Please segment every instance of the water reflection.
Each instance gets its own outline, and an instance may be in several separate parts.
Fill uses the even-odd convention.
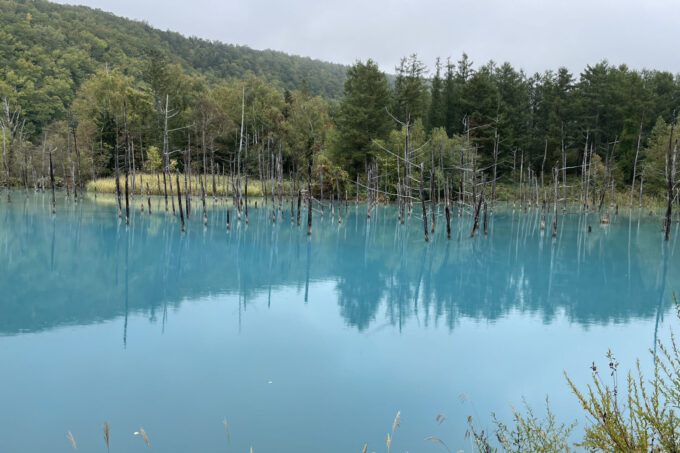
[[[238,299],[239,325],[255,295],[266,294],[269,307],[273,288],[295,288],[306,303],[336,303],[344,322],[361,332],[385,321],[400,329],[409,321],[424,327],[443,323],[453,330],[461,317],[493,321],[515,312],[539,314],[547,324],[560,312],[579,324],[625,322],[632,318],[660,318],[671,301],[669,289],[680,288],[680,277],[674,264],[677,225],[671,242],[663,243],[657,221],[635,211],[614,218],[612,225],[601,227],[596,214],[559,216],[557,239],[539,228],[540,212],[499,211],[490,219],[489,234],[469,239],[470,217],[452,218],[452,240],[446,240],[442,213],[429,245],[422,241],[422,225],[415,215],[405,226],[398,225],[394,208],[380,206],[370,220],[362,206],[343,209],[343,223],[315,214],[313,236],[308,239],[303,228],[297,227],[286,210],[272,222],[271,207],[250,208],[250,224],[234,222],[227,232],[225,205],[217,203],[209,213],[209,226],[204,229],[200,215],[188,220],[188,234],[181,235],[178,221],[164,212],[160,199],[154,200],[153,216],[136,210],[129,228],[117,218],[112,199],[84,200],[77,204],[59,201],[56,217],[50,214],[48,196],[15,194],[12,204],[3,203],[0,212],[0,288],[4,289],[0,307],[0,335],[39,331],[62,325],[94,323],[121,316],[125,318],[123,340],[127,344],[127,320],[130,313],[144,313],[165,329],[169,309],[190,300],[227,294]],[[310,283],[333,281],[335,291],[325,300],[310,300]]]

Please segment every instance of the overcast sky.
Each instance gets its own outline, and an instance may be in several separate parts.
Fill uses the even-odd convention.
[[[57,0],[61,3],[76,3],[98,8],[126,17],[146,21],[153,26],[203,38],[248,46],[257,49],[271,49],[349,65],[357,59],[374,58],[385,71],[392,72],[402,56],[415,52],[431,68],[437,56],[450,57],[455,61],[465,51],[477,65],[492,59],[500,63],[507,61],[530,73],[565,66],[577,74],[587,65],[606,59],[615,64],[625,63],[636,69],[647,68],[662,69],[677,73],[680,69],[678,27],[680,23],[680,0],[419,0],[341,0],[330,2],[319,0],[240,0],[236,1],[186,0]]]

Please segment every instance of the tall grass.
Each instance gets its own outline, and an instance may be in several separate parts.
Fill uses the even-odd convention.
[[[146,186],[148,183],[150,195],[164,195],[162,174],[146,174],[137,173],[134,193],[146,196]],[[500,181],[496,186],[495,199],[496,203],[515,203],[521,207],[520,190],[519,184],[515,185],[508,181]],[[625,186],[616,188],[613,201],[610,188],[606,192],[602,209],[609,209],[616,205],[621,209],[627,209],[630,202],[630,187]],[[115,177],[109,177],[87,182],[86,189],[89,192],[106,193],[115,193]],[[567,178],[567,200],[570,205],[578,204],[581,196],[580,178]],[[665,196],[651,193],[644,193],[642,199],[642,207],[646,209],[657,209],[665,207]],[[248,195],[252,197],[262,197],[264,193],[262,189],[262,181],[249,177],[248,184]],[[539,204],[545,199],[548,206],[553,202],[554,186],[548,183],[542,190],[539,186]],[[526,185],[521,191],[526,191],[525,195],[527,203],[534,205],[536,201],[536,187]],[[200,197],[200,184],[198,175],[192,175],[190,179],[193,197]],[[216,177],[216,197],[225,197],[224,176]],[[212,176],[207,174],[205,187],[206,197],[213,197],[212,184]],[[290,192],[290,181],[284,180],[282,186],[282,194],[287,197]],[[633,198],[633,208],[639,208],[639,185]],[[226,190],[227,196],[233,196],[231,180],[228,176]],[[592,207],[592,197],[593,191],[598,190],[593,183],[590,188],[590,209],[597,209],[597,205]],[[267,196],[271,196],[271,181],[267,180],[265,189]],[[560,180],[559,193],[559,205],[563,203],[562,184]],[[184,182],[184,176],[180,174],[181,191],[185,193]],[[354,198],[354,185],[350,184],[349,189],[350,198]],[[365,199],[364,189],[360,187],[359,196],[361,200]],[[176,179],[173,177],[173,194],[177,194]],[[490,184],[487,184],[487,200],[491,199]],[[120,179],[121,192],[124,190],[124,178],[121,174]],[[241,184],[241,192],[245,192],[245,181],[242,177]],[[452,202],[456,202],[457,196],[455,191],[452,195]],[[132,191],[132,176],[130,175],[129,187]],[[330,188],[326,187],[328,197],[331,193]],[[168,196],[170,193],[170,182],[168,181]],[[314,183],[315,192],[318,188],[318,184]],[[275,183],[275,192],[279,188]]]
[[[110,431],[108,422],[104,422],[103,427],[103,434],[107,451],[108,453],[110,450]]]
[[[67,435],[66,436],[67,438],[70,442],[74,450],[77,450],[77,445],[74,437],[71,431],[68,431]]]
[[[137,174],[135,184],[135,194],[141,194],[146,196],[146,186],[148,183],[150,195],[164,195],[164,190],[162,174]],[[88,192],[106,193],[115,193],[115,177],[109,177],[107,178],[100,178],[96,181],[88,181],[86,188]],[[205,189],[206,197],[225,197],[224,179],[221,175],[219,179],[216,178],[216,195],[213,194],[212,178],[209,174],[206,179]],[[254,197],[263,197],[262,181],[256,179],[248,178],[248,195]],[[192,175],[190,179],[191,181],[192,195],[200,197],[200,181],[198,175]],[[282,193],[285,197],[289,194],[290,188],[289,181],[284,180],[282,186]],[[232,196],[232,187],[230,178],[227,178],[227,184],[226,191],[228,196]],[[265,181],[267,196],[271,196],[271,181]],[[180,174],[181,192],[185,193],[184,180],[184,176]],[[176,197],[177,192],[176,183],[176,179],[173,174],[173,193]],[[120,185],[121,191],[124,191],[124,178],[121,174],[120,181]],[[241,190],[243,194],[245,190],[245,182],[242,177],[241,184]],[[129,185],[129,189],[132,190],[132,175],[130,175]],[[168,189],[168,195],[170,195],[170,182],[167,181]],[[278,185],[275,185],[275,190],[278,191]]]

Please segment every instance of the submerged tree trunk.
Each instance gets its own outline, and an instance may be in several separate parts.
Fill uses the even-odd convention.
[[[152,212],[151,207],[150,193],[148,181],[146,184],[146,188],[148,207],[148,213],[150,216]]]
[[[544,230],[545,228],[545,216],[546,206],[546,202],[545,198],[542,202],[541,215],[540,226],[540,230]]]
[[[563,199],[563,212],[566,212],[567,208],[567,186],[566,173],[567,167],[566,154],[566,150],[564,140],[564,123],[562,123],[561,145],[562,167]]]
[[[308,185],[307,189],[308,193],[307,201],[308,205],[307,231],[307,235],[310,236],[312,231],[312,187],[311,183],[312,167],[311,156],[308,165]]]
[[[179,177],[179,173],[176,173],[177,191],[178,205],[180,217],[181,229],[182,232],[185,232],[185,224],[183,210],[182,208],[181,193]]]
[[[203,180],[203,178],[199,178],[200,182],[201,194],[202,201],[203,215],[203,222],[204,226],[207,226],[207,214],[205,196],[205,190]],[[247,221],[247,210],[246,212],[246,223]],[[179,192],[179,187],[178,189],[178,194]]]
[[[472,200],[477,204],[474,211],[473,226],[470,237],[474,237],[475,232],[478,228],[479,224],[479,216],[483,200],[483,194],[479,194],[478,201],[476,199]],[[484,177],[483,173],[482,180],[482,184],[485,184]],[[476,185],[476,180],[472,183]]]
[[[297,226],[300,226],[300,221],[301,201],[301,191],[302,190],[298,189],[297,208],[297,216],[296,214],[297,221]]]
[[[491,212],[493,213],[495,202],[496,183],[497,175],[497,169],[499,149],[499,136],[497,128],[494,128],[494,133],[493,156],[493,175],[491,193]]]
[[[168,111],[169,95],[166,95],[165,109],[164,114],[164,125],[163,148],[163,183],[164,187],[165,209],[166,213],[168,210],[168,196],[167,187],[166,174],[169,170],[168,140]],[[173,213],[174,215],[174,208]]]
[[[558,189],[559,185],[558,170],[556,166],[553,171],[554,175],[554,208],[553,225],[552,236],[556,238],[557,232],[557,224],[558,202]]]
[[[424,167],[421,162],[420,173],[420,196],[422,208],[422,214],[424,230],[424,234],[425,242],[428,242],[429,240],[427,221],[427,215],[424,197],[423,185],[424,175]]]
[[[123,104],[124,133],[125,135],[125,156],[124,163],[125,167],[124,171],[125,175],[125,199],[126,225],[129,225],[130,218],[129,203],[129,151],[130,153],[129,144],[129,138],[127,126],[126,104],[126,100],[124,97]]]
[[[668,149],[666,159],[665,171],[667,191],[667,204],[665,216],[665,240],[668,241],[670,234],[672,218],[672,212],[673,192],[675,183],[676,161],[678,143],[676,139],[674,144],[673,141],[675,118],[671,126]]]
[[[635,181],[637,177],[637,166],[638,162],[641,143],[642,131],[643,121],[642,123],[642,119],[640,122],[639,131],[637,142],[636,151],[634,162],[633,173],[631,184],[631,188],[629,204],[629,208],[632,208],[633,203],[633,199],[635,188]]]
[[[49,171],[51,184],[52,200],[52,214],[56,214],[56,208],[55,187],[55,183],[53,167],[52,154],[52,150],[50,147],[49,154]]]
[[[246,141],[245,151],[244,178],[245,179],[244,184],[244,190],[245,202],[244,209],[245,219],[245,223],[248,224],[248,172],[247,168],[248,154],[248,142]],[[246,138],[247,140],[247,135]]]
[[[115,160],[115,183],[116,195],[118,214],[119,219],[122,215],[121,196],[119,174],[119,151],[118,153],[119,148],[116,143]]]

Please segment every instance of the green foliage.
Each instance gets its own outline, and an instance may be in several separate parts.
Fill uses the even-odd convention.
[[[646,146],[642,154],[642,175],[644,176],[645,184],[650,192],[658,195],[664,193],[666,189],[665,184],[665,170],[666,158],[670,137],[670,125],[665,122],[662,117],[658,117],[653,129],[652,130]]]
[[[680,451],[680,415],[678,411],[680,404],[680,352],[675,336],[671,334],[670,344],[657,343],[658,351],[650,351],[654,365],[652,377],[647,381],[640,369],[638,360],[636,373],[628,372],[625,390],[621,391],[618,379],[619,364],[610,350],[606,355],[608,363],[605,371],[608,377],[603,378],[603,374],[593,362],[592,368],[592,382],[586,387],[585,391],[581,390],[567,377],[569,385],[592,421],[585,429],[584,439],[577,445],[591,451]]]
[[[168,111],[168,151],[181,170],[188,162],[189,147],[195,157],[197,147],[202,157],[191,161],[198,171],[206,171],[210,154],[210,165],[231,166],[240,141],[241,99],[245,93],[245,143],[272,158],[272,149],[281,146],[283,165],[287,172],[297,171],[319,151],[353,180],[364,172],[366,162],[376,158],[381,168],[390,171],[386,185],[396,184],[396,161],[373,141],[403,156],[403,146],[392,133],[406,124],[421,124],[423,140],[411,136],[411,150],[415,150],[429,139],[433,142],[416,157],[430,167],[441,187],[450,177],[439,169],[456,167],[445,138],[458,141],[462,135],[476,151],[477,168],[490,168],[498,149],[497,180],[506,182],[517,175],[513,163],[538,175],[563,161],[571,178],[580,174],[585,146],[594,148],[596,168],[602,160],[618,186],[643,178],[652,196],[663,192],[663,140],[668,138],[667,126],[680,103],[680,80],[665,71],[635,71],[603,61],[587,67],[577,77],[564,68],[528,76],[508,63],[498,65],[492,61],[477,68],[465,53],[456,63],[436,61],[432,76],[415,54],[402,59],[394,76],[383,74],[372,60],[344,67],[270,51],[257,51],[159,31],[144,23],[125,19],[86,7],[54,4],[44,1],[0,1],[0,96],[18,113],[23,129],[9,137],[4,165],[9,166],[7,181],[24,171],[40,150],[44,129],[52,122],[68,119],[70,127],[76,126],[79,148],[95,174],[112,170],[116,147],[124,141],[123,104],[125,100],[128,130],[141,162],[145,147],[155,146],[164,153],[165,107]],[[262,172],[261,162],[247,159],[247,170]],[[605,184],[604,171],[595,170],[594,186]],[[633,176],[638,141],[641,145],[640,161]],[[615,148],[611,159],[607,159],[608,150]],[[524,156],[520,163],[513,156]]]
[[[576,423],[568,425],[558,423],[554,414],[550,409],[548,399],[546,397],[546,415],[543,419],[536,416],[532,408],[524,400],[525,414],[512,408],[514,427],[510,428],[493,416],[496,427],[496,436],[504,451],[511,452],[556,452],[567,452],[571,451],[568,439]]]
[[[500,421],[494,413],[492,416],[495,427],[495,439],[491,440],[490,435],[476,426],[472,417],[468,417],[468,429],[465,436],[472,438],[478,451],[488,453],[497,451],[496,444],[500,447],[501,451],[511,453],[539,452],[546,453],[561,453],[573,451],[570,446],[569,437],[575,426],[575,422],[569,425],[559,423],[550,408],[548,399],[546,396],[546,415],[542,417],[537,416],[529,405],[524,401],[524,414],[512,408],[513,422],[510,426]]]
[[[242,46],[236,46],[195,38],[187,38],[177,33],[154,29],[144,22],[134,21],[83,6],[60,5],[42,0],[30,1],[0,0],[0,97],[11,96],[21,104],[32,130],[37,130],[51,120],[63,118],[80,85],[97,70],[116,69],[136,80],[144,80],[154,93],[156,106],[178,81],[175,76],[180,70],[194,76],[200,75],[212,82],[241,78],[254,73],[280,88],[296,89],[305,82],[312,94],[339,98],[347,67],[272,51],[258,51]]]
[[[438,57],[435,64],[435,73],[431,83],[431,98],[428,116],[428,127],[432,129],[446,126],[446,100],[444,90],[444,84],[441,78],[441,63]]]
[[[146,157],[145,168],[146,171],[151,172],[160,171],[162,168],[162,159],[159,150],[156,146],[152,146],[148,148]]]
[[[394,114],[401,122],[414,121],[419,118],[426,119],[426,115],[429,98],[429,94],[425,79],[427,68],[418,58],[416,54],[412,54],[411,56],[402,58],[400,65],[396,67],[397,74],[396,76],[393,95],[394,99]]]
[[[392,128],[393,123],[386,110],[390,102],[390,93],[386,77],[379,69],[376,63],[370,59],[365,63],[360,61],[348,69],[344,90],[344,96],[341,102],[337,122],[338,136],[334,146],[336,159],[344,168],[350,171],[352,178],[362,171],[366,158],[373,154],[372,140],[381,140],[386,138]]]

